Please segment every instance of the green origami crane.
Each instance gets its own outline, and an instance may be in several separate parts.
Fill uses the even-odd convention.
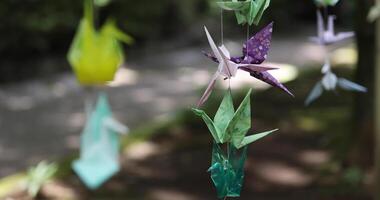
[[[122,46],[118,41],[122,41],[128,44],[132,42],[132,38],[124,33],[116,27],[115,21],[108,19],[98,32],[94,27],[93,7],[92,0],[85,0],[85,6],[84,17],[81,21],[78,30],[68,53],[68,59],[80,83],[84,85],[93,85],[104,84],[114,79],[114,76],[118,68],[122,63],[124,59]]]
[[[243,169],[247,154],[247,145],[256,141],[276,131],[274,130],[250,136],[245,136],[251,127],[251,111],[250,100],[251,90],[250,90],[235,113],[232,99],[231,92],[227,92],[219,108],[213,122],[204,111],[197,109],[193,109],[196,115],[201,116],[203,120],[204,120],[214,139],[213,153],[212,158],[212,164],[209,170],[211,173],[211,177],[216,188],[219,198],[230,197],[236,197],[240,196],[240,192],[242,187],[244,175]],[[220,145],[226,143],[228,144],[227,153],[224,153]]]
[[[238,24],[243,24],[243,25],[248,23],[250,25],[254,24],[257,25],[260,21],[263,15],[264,11],[268,8],[270,4],[270,0],[247,0],[243,1],[234,0],[230,1],[225,1],[217,2],[217,3],[221,8],[226,10],[235,11],[236,19],[237,17]]]
[[[334,6],[340,1],[338,0],[314,0],[315,4],[320,7]]]
[[[112,115],[106,96],[104,94],[100,96],[95,109],[89,116],[90,117],[83,132],[81,140],[81,146],[80,159],[74,162],[72,166],[74,170],[89,189],[96,189],[116,173],[120,170],[119,157],[119,134],[127,133],[128,128],[115,120]]]
[[[192,109],[199,117],[200,115],[208,127],[214,139],[218,144],[229,143],[233,144],[235,148],[239,149],[268,135],[278,130],[278,129],[273,130],[250,136],[245,136],[251,127],[251,111],[250,100],[251,90],[250,90],[239,107],[235,113],[232,99],[231,92],[227,92],[219,108],[213,122],[210,118],[204,111],[197,109]]]

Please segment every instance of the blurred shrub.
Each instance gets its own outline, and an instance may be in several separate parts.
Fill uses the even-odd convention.
[[[50,52],[65,51],[70,43],[75,30],[82,15],[82,0],[2,0],[0,3],[0,36],[2,40],[0,44],[0,54],[11,56],[27,56],[36,53],[45,53]],[[173,35],[175,31],[187,25],[197,18],[203,12],[207,11],[207,0],[162,0],[158,1],[146,0],[127,1],[123,0],[114,0],[107,6],[101,9],[99,15],[100,20],[104,20],[106,15],[115,17],[125,30],[140,39],[154,38]]]
[[[49,65],[48,69],[44,69],[35,61],[42,56],[48,57],[52,55],[64,55],[68,50],[82,14],[83,0],[0,0],[0,53],[1,57],[0,64],[0,82],[9,81],[29,77],[32,72],[35,76],[41,74],[46,74],[45,71],[54,72],[66,67],[65,63]],[[219,13],[215,5],[215,0],[113,0],[108,4],[108,0],[97,0],[101,3],[106,5],[99,10],[98,17],[98,25],[109,16],[114,17],[122,29],[136,39],[138,43],[132,48],[139,48],[146,40],[158,40],[173,37],[186,37],[183,33],[190,29],[192,24],[210,19],[218,21]],[[311,0],[294,2],[290,0],[272,0],[270,9],[264,17],[264,21],[276,21],[276,31],[284,30],[294,34],[293,28],[304,21],[315,24],[315,7]],[[233,15],[228,15],[228,23],[236,24]],[[347,6],[339,6],[339,7],[347,10]],[[346,3],[342,5],[350,5]]]

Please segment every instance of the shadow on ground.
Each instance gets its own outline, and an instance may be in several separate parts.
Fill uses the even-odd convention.
[[[342,156],[346,153],[349,146],[350,127],[347,126],[351,118],[352,93],[343,92],[339,94],[341,98],[337,98],[336,94],[326,94],[312,106],[308,108],[303,107],[303,100],[312,86],[320,77],[319,73],[312,71],[306,71],[298,79],[289,84],[290,88],[296,88],[295,93],[299,95],[297,99],[293,99],[273,89],[254,94],[252,99],[253,123],[251,134],[275,128],[280,128],[279,132],[249,146],[244,186],[240,199],[293,200],[357,200],[370,199],[366,188],[362,183],[362,176],[358,175],[356,179],[346,175],[346,168],[342,168],[340,164]],[[138,142],[126,142],[129,144],[122,154],[123,167],[121,172],[97,191],[87,191],[72,172],[68,176],[44,187],[41,199],[59,199],[60,194],[71,194],[73,199],[91,199],[172,200],[197,200],[216,199],[216,194],[207,170],[211,160],[211,136],[203,122],[187,110],[177,116],[175,122],[166,127],[155,130],[151,136]],[[209,113],[215,112],[222,95],[219,90],[212,97],[207,106]],[[234,92],[235,105],[242,99],[245,89],[240,92]],[[344,68],[336,70],[340,74],[349,76],[350,70]],[[14,195],[22,196],[22,192]]]

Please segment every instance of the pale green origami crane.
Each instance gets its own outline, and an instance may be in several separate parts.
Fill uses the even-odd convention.
[[[243,1],[234,0],[230,1],[221,1],[216,3],[221,7],[221,8],[226,10],[235,11],[235,13],[238,23],[243,25],[246,24],[252,25],[253,24],[257,25],[260,21],[263,15],[264,11],[268,8],[270,4],[270,0],[247,0]]]
[[[102,185],[106,181],[119,171],[120,167],[119,160],[119,134],[124,134],[128,132],[128,128],[115,120],[112,115],[106,96],[103,93],[99,98],[95,109],[89,116],[89,118],[85,128],[82,134],[81,143],[80,159],[74,162],[72,166],[74,170],[89,189],[96,189]]]
[[[250,99],[251,91],[250,89],[246,96],[236,112],[235,112],[232,99],[231,92],[227,92],[219,108],[213,122],[210,118],[204,111],[197,109],[192,109],[199,117],[200,115],[208,127],[216,143],[221,144],[229,142],[234,145],[237,149],[239,149],[268,135],[278,130],[277,129],[250,136],[245,136],[251,127],[251,112]]]
[[[95,85],[104,84],[114,79],[114,76],[117,70],[124,60],[124,55],[122,47],[119,41],[122,41],[128,44],[132,42],[132,38],[124,33],[116,27],[115,21],[108,19],[98,32],[94,27],[93,7],[92,0],[85,0],[84,18],[81,21],[74,39],[68,54],[68,59],[80,83],[84,85]]]
[[[340,1],[338,0],[314,0],[315,4],[320,7],[334,6]]]

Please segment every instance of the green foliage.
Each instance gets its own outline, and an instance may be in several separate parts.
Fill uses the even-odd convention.
[[[352,167],[348,169],[344,172],[343,179],[343,180],[348,186],[355,187],[359,187],[362,182],[363,178],[364,180],[364,175],[362,170],[360,168],[356,167]]]
[[[102,6],[106,6],[112,1],[110,0],[94,0],[95,5],[97,6],[104,7]]]
[[[321,7],[334,6],[340,1],[338,0],[314,0],[314,1],[316,5]]]
[[[28,193],[31,197],[35,197],[38,193],[43,185],[53,177],[56,172],[57,172],[58,168],[57,164],[53,163],[49,164],[45,161],[41,161],[36,167],[33,167],[28,170],[27,177],[27,189]]]

